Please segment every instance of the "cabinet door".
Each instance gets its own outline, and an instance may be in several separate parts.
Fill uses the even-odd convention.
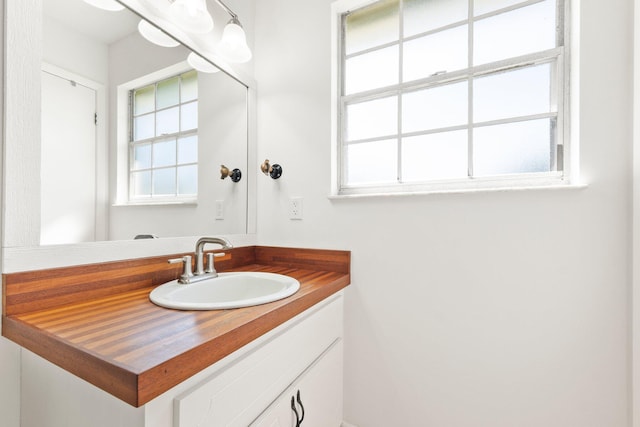
[[[343,373],[342,356],[342,341],[338,340],[301,375],[298,380],[281,395],[252,425],[256,427],[296,427],[296,416],[291,407],[293,396],[298,416],[302,416],[302,407],[297,401],[297,393],[300,392],[300,400],[304,409],[304,417],[300,427],[340,427],[342,420],[342,377]]]

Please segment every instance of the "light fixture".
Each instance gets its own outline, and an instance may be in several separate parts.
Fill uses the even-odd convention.
[[[114,0],[84,0],[86,3],[98,8],[109,11],[120,11],[124,9],[124,6]]]
[[[251,50],[249,48],[246,41],[246,36],[242,26],[236,16],[232,16],[232,18],[227,24],[224,29],[222,37],[217,47],[218,53],[225,59],[230,62],[237,63],[243,63],[249,61],[252,56]]]
[[[207,9],[206,0],[174,0],[170,7],[175,23],[184,30],[190,32],[204,34],[210,32],[213,28],[214,25],[213,20]]]
[[[199,55],[193,52],[192,52],[187,56],[187,61],[189,65],[198,71],[206,73],[214,73],[220,71],[219,69],[208,61],[203,58]]]
[[[145,20],[140,20],[138,26],[138,30],[141,35],[147,40],[159,46],[164,47],[175,47],[181,44],[158,28]]]
[[[213,0],[218,4],[232,17],[225,27],[221,38],[215,51],[221,58],[230,63],[243,63],[249,61],[252,57],[252,53],[247,44],[246,35],[237,15],[221,0]],[[214,26],[213,18],[208,11],[206,0],[171,0],[169,10],[173,22],[187,32],[205,34],[211,31]],[[146,40],[163,47],[174,47],[180,44],[167,34],[147,21],[141,20],[138,25],[138,31]],[[190,54],[188,60],[189,64],[199,71],[211,73],[220,70],[198,55]],[[124,6],[114,0],[84,0],[85,2],[101,9],[113,11],[123,10]]]

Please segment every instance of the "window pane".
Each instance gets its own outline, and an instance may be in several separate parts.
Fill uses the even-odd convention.
[[[393,46],[353,57],[345,61],[345,93],[350,94],[391,85],[398,83],[399,51],[399,46]]]
[[[181,84],[181,102],[185,102],[197,99],[198,95],[198,87],[197,83],[198,77],[197,71],[193,70],[182,75]]]
[[[179,107],[175,107],[170,109],[157,112],[156,117],[156,135],[158,136],[170,134],[175,133],[179,131]]]
[[[468,16],[468,0],[404,0],[403,6],[404,18],[404,36],[407,37],[438,28],[460,21],[466,20]]]
[[[153,167],[159,167],[172,165],[176,165],[176,141],[173,139],[159,142],[153,143]]]
[[[505,72],[476,79],[474,83],[474,122],[478,122],[550,112],[550,64],[543,64],[537,66],[520,69],[516,71]]]
[[[196,101],[181,106],[181,112],[180,119],[181,121],[180,130],[184,131],[198,128],[198,102]]]
[[[468,54],[467,25],[464,25],[404,43],[404,56],[403,81],[409,81],[427,77],[442,72],[448,72],[466,68],[468,64]]]
[[[151,196],[151,171],[146,171],[144,172],[138,172],[132,173],[133,194],[135,197],[146,196]]]
[[[464,178],[468,177],[468,145],[467,130],[457,131],[417,136],[403,139],[402,148],[402,178],[403,182],[436,180],[443,179]]]
[[[347,135],[346,139],[350,141],[397,134],[397,113],[398,104],[397,97],[394,96],[355,104],[347,105]]]
[[[353,144],[346,147],[347,155],[347,184],[358,184],[391,183],[397,181],[397,140],[393,139],[367,143]]]
[[[551,165],[551,127],[549,119],[544,119],[484,127],[474,129],[474,176],[480,176],[522,173],[549,172]]]
[[[371,5],[355,11],[346,16],[345,25],[345,51],[347,55],[360,51],[387,43],[395,41],[399,39],[399,0],[382,0]]]
[[[146,113],[133,118],[134,141],[142,140],[147,142],[143,145],[137,144],[131,148],[131,174],[130,183],[132,197],[175,196],[179,184],[181,195],[193,195],[197,193],[198,132],[198,72],[193,70],[134,91],[134,114]],[[143,169],[151,169],[144,172],[137,172]],[[184,165],[177,169],[178,164]]]
[[[168,168],[166,169],[158,169],[153,171],[153,195],[176,195],[176,168]]]
[[[402,132],[406,133],[460,125],[467,123],[468,115],[468,100],[467,81],[458,83],[446,85],[410,93],[403,95],[402,114]]]
[[[198,136],[194,134],[193,136],[185,137],[178,139],[178,164],[193,163],[197,162],[198,146]]]
[[[151,167],[151,144],[146,144],[144,145],[138,145],[134,146],[133,151],[134,151],[133,168],[135,170],[143,169],[147,169]]]
[[[134,115],[139,115],[150,112],[154,110],[155,102],[155,85],[151,85],[134,91],[134,103],[135,107],[134,111]]]
[[[143,139],[152,138],[154,135],[154,114],[149,114],[134,118],[134,140],[138,141]]]
[[[194,166],[188,166],[178,167],[177,171],[178,187],[178,195],[193,195],[197,194],[197,166],[193,165]]]
[[[553,48],[556,46],[556,33],[555,2],[551,0],[546,1],[477,21],[474,30],[474,65],[477,65]]]
[[[523,0],[474,0],[474,16],[478,16],[486,13],[494,11],[523,2]]]
[[[179,77],[177,76],[163,81],[162,81],[157,84],[157,109],[160,109],[179,104],[180,91],[179,93]]]

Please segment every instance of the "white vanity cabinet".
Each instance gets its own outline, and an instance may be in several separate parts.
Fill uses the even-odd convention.
[[[142,407],[135,408],[27,351],[23,351],[22,400],[22,427],[195,427],[250,426],[297,426],[291,407],[291,398],[299,389],[305,410],[305,417],[301,427],[339,427],[342,420],[342,380],[343,292],[338,292],[303,312],[154,399]]]

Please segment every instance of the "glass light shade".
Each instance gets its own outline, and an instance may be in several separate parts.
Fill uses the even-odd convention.
[[[170,10],[176,24],[180,26],[184,30],[189,32],[202,34],[210,32],[213,28],[214,25],[213,20],[206,7],[206,0],[176,0],[170,5]]]
[[[140,20],[138,27],[138,31],[144,38],[152,43],[162,47],[177,47],[180,43],[176,41],[165,33],[153,25],[148,22],[144,20]]]
[[[198,71],[206,73],[214,73],[219,71],[219,69],[209,62],[200,56],[193,52],[192,52],[187,56],[187,61],[189,65]]]
[[[98,8],[109,11],[120,11],[124,9],[124,6],[114,0],[84,0],[86,3]]]
[[[246,36],[242,27],[236,19],[232,19],[225,27],[220,43],[218,45],[218,53],[225,59],[230,62],[237,63],[243,63],[248,61],[252,58],[252,54],[246,42]]]

